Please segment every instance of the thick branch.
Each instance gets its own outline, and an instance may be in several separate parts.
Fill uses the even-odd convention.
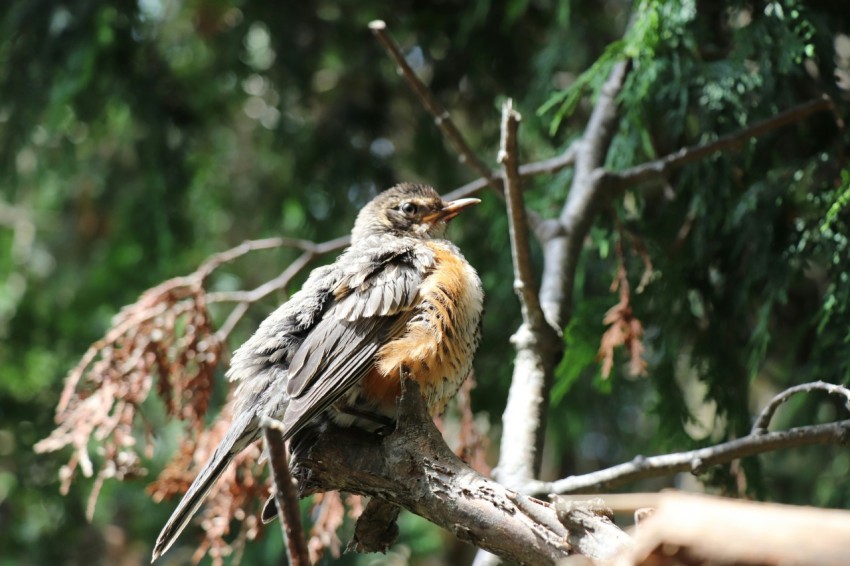
[[[422,104],[435,119],[435,123],[449,142],[459,154],[460,161],[470,167],[486,180],[492,188],[501,194],[501,187],[487,165],[481,161],[470,147],[452,120],[449,113],[435,98],[409,65],[396,42],[390,35],[386,28],[386,22],[379,20],[370,22],[369,27],[375,36],[396,64],[420,100]]]
[[[281,430],[273,421],[263,423],[265,440],[270,460],[281,463],[271,469],[274,485],[274,497],[289,557],[289,565],[294,566],[311,566],[306,538],[300,516],[300,508],[297,493],[288,467],[286,449]]]
[[[663,476],[685,471],[697,474],[712,466],[727,463],[740,458],[773,451],[811,445],[828,444],[847,445],[850,441],[850,419],[839,422],[799,427],[788,430],[748,436],[706,448],[671,454],[648,457],[639,456],[629,462],[588,474],[568,477],[554,482],[529,482],[523,491],[534,494],[558,493],[562,494],[586,492],[612,488],[648,478]]]
[[[624,534],[605,517],[592,518],[593,531],[576,529],[569,533],[572,549],[565,541],[565,531],[552,504],[511,492],[501,485],[476,473],[457,458],[446,445],[427,413],[415,382],[407,381],[400,401],[398,429],[384,438],[355,429],[331,429],[294,440],[292,458],[293,474],[298,480],[302,496],[314,492],[334,489],[378,497],[407,509],[454,533],[460,538],[507,559],[526,564],[553,564],[574,552],[597,558],[610,557],[628,542]]]
[[[673,170],[710,156],[717,152],[732,150],[738,148],[750,139],[759,137],[783,127],[803,120],[813,114],[824,111],[834,111],[834,104],[830,98],[825,96],[793,107],[770,118],[706,144],[686,147],[662,158],[618,172],[605,172],[603,183],[610,189],[624,189],[646,181],[662,179]]]
[[[575,173],[568,197],[557,223],[552,224],[544,245],[544,270],[541,285],[540,300],[547,318],[559,327],[563,327],[568,323],[572,309],[575,274],[583,243],[592,223],[602,188],[600,181],[607,152],[616,129],[618,116],[616,100],[631,66],[629,61],[617,63],[603,87],[587,125],[576,156]]]

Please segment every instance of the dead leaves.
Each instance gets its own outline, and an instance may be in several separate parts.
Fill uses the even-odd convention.
[[[213,372],[220,359],[221,344],[216,337],[206,306],[203,289],[190,278],[174,278],[145,292],[138,301],[120,310],[106,336],[90,347],[78,365],[69,372],[56,414],[57,427],[50,436],[35,445],[36,452],[51,452],[70,446],[73,450],[69,462],[60,469],[61,491],[66,494],[77,468],[87,477],[95,476],[95,468],[89,449],[91,445],[101,461],[87,511],[91,519],[99,488],[105,479],[124,479],[145,474],[135,431],[143,429],[143,450],[149,458],[153,449],[152,430],[139,416],[141,404],[148,398],[155,381],[157,394],[164,401],[169,414],[187,421],[192,428],[198,430],[202,427],[211,392]]]
[[[622,244],[624,230],[620,229],[620,236],[615,246],[615,252],[618,259],[618,269],[611,287],[612,292],[619,292],[619,302],[608,310],[602,321],[608,327],[601,337],[597,360],[602,362],[601,375],[607,379],[613,369],[615,350],[621,347],[625,348],[629,356],[628,373],[634,377],[647,375],[647,364],[643,357],[644,353],[643,337],[644,331],[642,323],[634,314],[632,310],[630,288]],[[644,272],[638,292],[647,284],[652,271],[652,265],[644,246],[633,236],[634,247],[641,257],[644,264]]]

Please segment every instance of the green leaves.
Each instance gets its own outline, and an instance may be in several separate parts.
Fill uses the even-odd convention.
[[[651,80],[657,51],[662,46],[675,49],[680,45],[685,26],[696,16],[695,2],[688,0],[662,1],[658,0],[638,0],[635,5],[634,23],[627,29],[623,39],[611,42],[591,66],[580,74],[567,88],[555,93],[536,111],[542,116],[554,110],[554,115],[550,124],[550,135],[554,135],[564,119],[573,113],[581,99],[591,90],[597,92],[616,62],[626,59],[632,59],[635,70],[634,76],[651,75],[643,77]],[[628,96],[628,88],[623,95]]]
[[[820,229],[822,234],[826,235],[832,231],[831,226],[837,219],[841,213],[845,211],[850,201],[850,169],[844,169],[841,173],[841,181],[839,187],[836,189],[834,201],[830,206],[821,225]]]

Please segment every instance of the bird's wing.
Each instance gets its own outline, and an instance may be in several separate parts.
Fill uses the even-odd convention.
[[[317,324],[332,297],[331,292],[338,284],[342,273],[331,264],[313,270],[301,289],[263,321],[255,333],[241,346],[234,353],[227,376],[230,380],[246,383],[257,381],[258,376],[269,374],[269,380],[274,380],[273,374],[277,376],[282,369],[285,373],[295,351],[305,335]]]
[[[345,273],[334,290],[332,302],[320,321],[310,331],[293,355],[289,370],[288,393],[291,400],[284,416],[285,437],[290,437],[337,400],[373,368],[377,350],[391,337],[400,335],[413,314],[420,284],[433,263],[433,256],[408,250],[404,253],[382,255],[365,254],[348,265]]]

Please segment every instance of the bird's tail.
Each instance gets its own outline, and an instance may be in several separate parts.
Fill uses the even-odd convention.
[[[213,455],[195,479],[162,530],[156,542],[153,553],[152,562],[167,551],[192,518],[213,486],[225,470],[234,457],[252,442],[258,438],[260,430],[257,416],[251,411],[244,411],[236,417],[223,440],[217,446]]]

